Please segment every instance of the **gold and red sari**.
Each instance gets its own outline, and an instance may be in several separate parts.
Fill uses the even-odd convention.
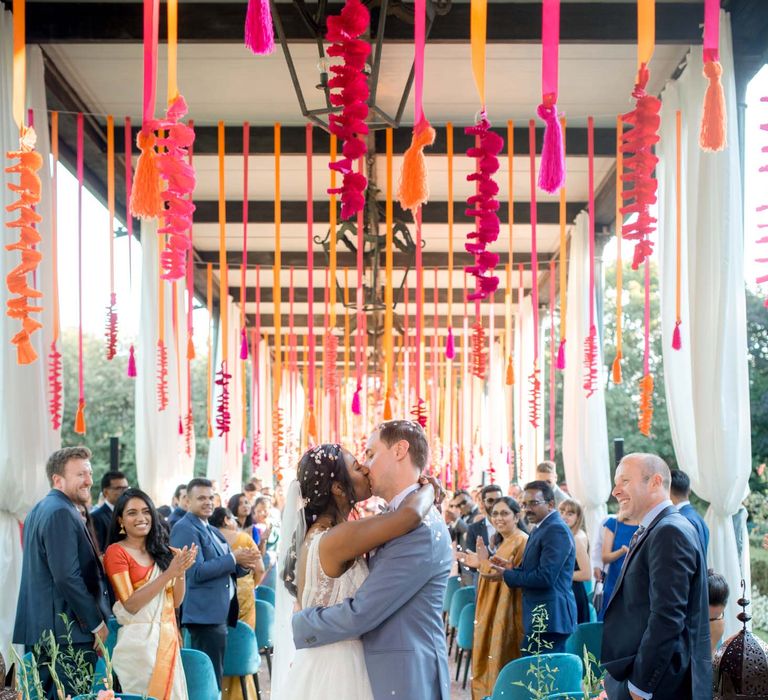
[[[154,580],[162,573],[157,564],[147,567],[140,565],[120,544],[112,544],[104,554],[104,566],[117,598],[113,612],[119,624],[117,642],[112,654],[112,665],[119,679],[123,692],[163,700],[187,700],[187,689],[180,654],[179,636],[175,614],[172,583],[168,585],[137,613],[131,614],[122,605],[138,589]]]

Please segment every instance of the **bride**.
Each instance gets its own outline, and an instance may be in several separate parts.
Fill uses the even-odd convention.
[[[348,520],[354,504],[371,497],[371,488],[365,470],[350,453],[337,444],[323,444],[310,449],[299,462],[296,480],[289,486],[283,518],[283,530],[279,558],[275,645],[271,697],[276,700],[312,697],[318,700],[373,700],[362,644],[357,638],[310,649],[294,650],[290,617],[295,610],[316,606],[329,607],[353,596],[369,573],[364,555],[387,542],[416,528],[429,511],[440,488],[436,481],[422,477],[421,488],[410,495],[396,511],[357,520]]]

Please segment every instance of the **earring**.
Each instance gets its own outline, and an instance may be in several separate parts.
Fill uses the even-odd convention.
[[[122,534],[126,534],[126,532],[123,524],[121,523],[120,529],[119,533]]]

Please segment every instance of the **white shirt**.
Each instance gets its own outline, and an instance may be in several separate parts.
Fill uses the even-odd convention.
[[[388,510],[393,511],[397,510],[402,503],[405,498],[411,493],[415,491],[420,487],[418,483],[410,485],[403,490],[399,493],[389,502],[388,506]]]
[[[685,506],[690,504],[690,500],[686,500],[679,503],[675,506],[678,511],[682,509]]]
[[[114,507],[116,507],[107,500],[104,501],[104,502],[111,511],[114,511]]]
[[[494,526],[490,523],[490,518],[486,517],[485,519],[485,523],[487,531],[488,538],[488,542],[491,543],[493,537],[496,533]]]
[[[231,556],[237,567],[237,561],[234,554],[227,543],[220,540],[212,532],[213,529],[206,520],[199,518],[204,527],[208,530],[215,547],[224,556],[228,555]],[[230,581],[228,584],[229,594],[230,600],[235,596],[235,588]]]

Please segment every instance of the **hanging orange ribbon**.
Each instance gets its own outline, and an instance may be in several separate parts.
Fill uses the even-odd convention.
[[[206,287],[207,291],[208,330],[207,341],[207,372],[206,376],[207,392],[207,434],[209,439],[213,437],[212,418],[213,409],[212,398],[212,360],[213,356],[212,339],[213,311],[213,295],[212,291],[213,267],[211,263],[208,263],[206,273],[207,283]]]
[[[483,111],[485,110],[486,101],[485,84],[487,17],[487,0],[471,0],[470,15],[471,62],[474,81]]]
[[[116,354],[117,346],[117,323],[118,319],[116,307],[115,279],[114,274],[114,230],[115,208],[115,168],[114,119],[112,115],[107,116],[107,167],[108,213],[109,217],[108,224],[109,250],[110,280],[110,297],[106,313],[106,329],[105,333],[106,347],[106,360],[112,360]]]
[[[83,324],[82,301],[83,294],[82,271],[82,235],[83,223],[82,210],[83,188],[83,154],[84,122],[82,113],[77,113],[77,152],[78,208],[78,406],[75,418],[74,432],[84,436],[86,432],[85,410],[86,406],[84,388],[83,345]]]
[[[49,411],[52,426],[54,430],[60,430],[62,419],[62,358],[57,346],[60,324],[58,287],[57,220],[57,197],[59,153],[58,120],[59,113],[55,110],[51,115],[51,147],[53,159],[53,171],[51,193],[52,201],[51,238],[52,294],[53,318],[53,337],[48,357]]]
[[[638,71],[644,66],[649,64],[654,52],[655,46],[655,0],[638,0],[638,36],[637,57]],[[637,82],[640,82],[639,77]]]
[[[383,414],[386,421],[392,418],[392,408],[394,377],[393,317],[394,313],[393,276],[393,130],[389,127],[386,131],[386,206],[385,210],[386,222],[385,267],[385,300],[384,339],[386,356],[385,369],[385,393]]]

